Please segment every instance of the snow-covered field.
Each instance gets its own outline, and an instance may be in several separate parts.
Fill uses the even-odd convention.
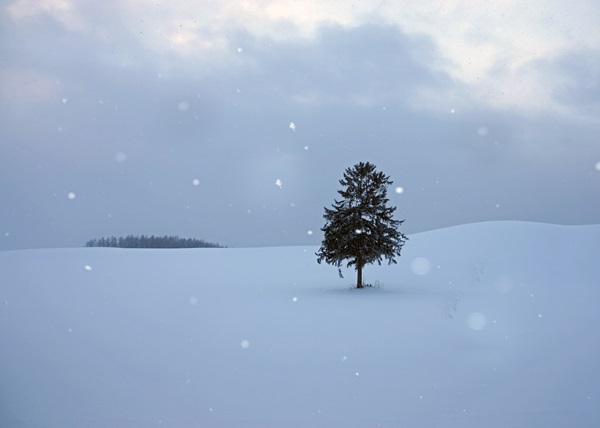
[[[315,247],[172,250],[133,250],[90,248],[13,251],[0,252],[0,427],[544,427],[599,427],[600,415],[600,226],[563,226],[515,222],[492,222],[467,225],[412,235],[396,265],[366,268],[365,281],[384,283],[379,288],[353,289],[354,271],[346,271],[340,280],[334,267],[316,264]]]

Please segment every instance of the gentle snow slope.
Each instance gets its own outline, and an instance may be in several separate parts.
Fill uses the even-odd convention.
[[[367,282],[382,281],[383,287],[360,290],[350,288],[356,278],[351,270],[340,280],[334,267],[316,264],[315,247],[301,248],[163,250],[65,249],[0,252],[0,427],[349,427],[600,427],[600,336],[598,325],[600,294],[600,226],[557,226],[531,223],[495,222],[466,225],[411,236],[397,265],[366,268]]]

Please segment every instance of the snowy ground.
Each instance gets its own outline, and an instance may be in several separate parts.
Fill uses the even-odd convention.
[[[600,226],[558,226],[532,223],[492,222],[449,228],[411,236],[397,265],[366,268],[366,281],[384,283],[380,288],[358,290],[350,288],[356,278],[351,270],[340,280],[334,267],[316,264],[316,246],[250,249],[143,250],[84,248],[0,252],[0,427],[545,427],[600,427],[600,334],[598,319],[600,296]]]

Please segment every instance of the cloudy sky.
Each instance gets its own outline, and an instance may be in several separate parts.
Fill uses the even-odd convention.
[[[0,249],[77,246],[92,238],[138,234],[195,237],[229,246],[299,245],[320,243],[323,207],[332,204],[344,169],[360,161],[370,161],[395,181],[389,196],[407,233],[484,220],[525,220],[569,224],[600,223],[600,4],[595,0],[485,1],[247,1],[231,0],[171,1],[119,0],[88,2],[70,0],[4,0],[0,4]]]

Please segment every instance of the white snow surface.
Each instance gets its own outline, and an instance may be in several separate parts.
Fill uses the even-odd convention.
[[[335,267],[316,264],[315,247],[224,249],[146,250],[89,248],[0,251],[0,427],[587,427],[600,427],[600,226],[563,226],[518,222],[490,222],[453,227],[410,236],[397,265],[368,266],[365,281],[382,283],[379,288],[352,289],[356,273],[347,269],[340,280]],[[428,260],[430,270],[414,272],[410,262]]]

